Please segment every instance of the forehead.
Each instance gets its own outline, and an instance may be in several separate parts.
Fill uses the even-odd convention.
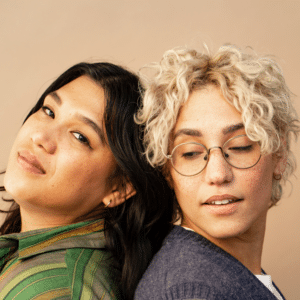
[[[184,129],[200,130],[203,136],[207,136],[224,132],[224,129],[239,124],[243,124],[242,120],[241,113],[237,111],[235,107],[230,104],[225,98],[219,88],[212,86],[208,86],[200,90],[193,91],[185,104],[181,107],[174,130],[173,135],[175,138],[177,131]]]
[[[90,110],[96,109],[99,107],[104,108],[104,92],[103,88],[87,76],[81,76],[65,85],[56,91],[56,92],[62,100],[62,102],[66,101],[67,102],[71,102],[75,105],[80,105],[87,108],[90,108]]]

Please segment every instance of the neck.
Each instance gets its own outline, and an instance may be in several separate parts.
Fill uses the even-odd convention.
[[[254,274],[259,276],[261,273],[261,261],[263,245],[264,238],[264,234],[252,238],[246,235],[242,235],[238,237],[228,239],[220,240],[210,240],[215,244],[230,254],[238,260]]]
[[[75,220],[69,216],[56,214],[57,215],[54,215],[48,212],[44,213],[41,213],[41,211],[36,211],[32,210],[31,209],[29,213],[25,208],[20,207],[21,219],[21,232],[29,231],[34,230],[46,228],[50,228],[55,227],[68,225],[74,223]]]
[[[261,261],[265,230],[266,226],[266,216],[261,220],[257,221],[257,224],[249,229],[245,232],[233,237],[225,238],[215,238],[209,235],[204,232],[197,232],[225,251],[230,254],[243,264],[247,268],[255,275],[261,275]],[[184,224],[181,225],[184,226]]]

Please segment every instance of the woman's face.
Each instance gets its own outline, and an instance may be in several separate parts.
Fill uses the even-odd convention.
[[[183,225],[190,228],[211,240],[235,237],[245,233],[251,233],[264,230],[266,215],[271,201],[272,179],[276,165],[271,155],[262,156],[256,165],[248,169],[238,169],[231,166],[224,159],[220,149],[214,147],[211,151],[207,166],[200,174],[190,177],[183,176],[176,172],[173,167],[170,167],[170,180],[183,213]],[[241,114],[225,100],[218,88],[209,85],[205,89],[194,91],[180,111],[176,125],[174,129],[171,150],[179,144],[189,142],[197,142],[205,145],[207,149],[216,146],[222,146],[229,138],[246,133],[242,123]],[[221,204],[226,202],[230,199],[234,203]]]
[[[87,76],[81,76],[46,97],[42,108],[27,119],[18,134],[12,149],[4,181],[5,188],[13,197],[23,210],[28,210],[62,216],[73,219],[92,211],[106,197],[110,197],[113,188],[110,183],[110,176],[116,168],[116,163],[112,153],[105,141],[105,130],[103,126],[103,116],[105,104],[104,95],[104,90]]]

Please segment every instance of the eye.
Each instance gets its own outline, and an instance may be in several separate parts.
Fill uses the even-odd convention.
[[[252,145],[247,145],[249,146],[243,146],[231,147],[228,149],[236,152],[244,152],[251,151],[252,149]]]
[[[188,159],[195,159],[195,158],[200,156],[202,153],[200,152],[185,152],[187,153],[183,153],[182,156],[183,158]]]
[[[90,142],[89,141],[85,136],[80,133],[76,132],[74,132],[72,133],[77,140],[81,143],[85,145],[86,145],[91,148],[90,146]]]
[[[175,160],[177,159],[181,160],[190,161],[202,159],[206,152],[203,146],[199,145],[200,144],[188,143],[187,143],[177,146],[173,155]]]
[[[197,160],[201,159],[200,160],[204,159],[205,161],[205,156],[206,152],[204,151],[190,151],[186,152],[183,152],[180,157],[181,159],[193,161],[191,160]]]
[[[54,119],[55,118],[55,114],[54,113],[50,108],[46,106],[42,106],[42,110],[43,110],[45,114]]]

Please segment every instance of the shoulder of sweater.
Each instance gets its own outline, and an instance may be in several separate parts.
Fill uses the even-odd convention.
[[[173,264],[176,260],[178,269],[182,267],[187,263],[201,266],[205,265],[209,269],[208,267],[215,268],[216,270],[225,268],[233,270],[237,268],[244,268],[241,263],[228,253],[202,236],[193,231],[187,230],[179,226],[175,226],[165,239],[163,245],[156,255],[154,259],[158,264],[162,261],[165,266],[169,263]]]
[[[183,291],[189,286],[188,290],[191,291],[197,290],[202,292],[196,296],[202,295],[200,299],[225,299],[221,297],[226,295],[226,299],[258,299],[256,295],[264,295],[268,294],[270,298],[263,299],[273,299],[270,293],[248,269],[232,256],[202,236],[192,231],[187,230],[179,226],[175,226],[165,239],[162,247],[154,257],[142,279],[137,290],[137,299],[157,299],[161,297],[164,299],[196,299],[196,298],[179,295]],[[239,291],[240,298],[233,297]],[[253,298],[246,298],[250,294],[256,296]],[[203,297],[206,293],[212,297]]]
[[[227,253],[219,247],[217,246],[201,235],[193,231],[185,229],[180,226],[176,225],[165,239],[163,243],[162,250],[163,248],[167,248],[182,247],[180,248],[185,249],[187,248],[192,250],[193,247],[205,249],[207,251],[221,252],[222,254]]]

